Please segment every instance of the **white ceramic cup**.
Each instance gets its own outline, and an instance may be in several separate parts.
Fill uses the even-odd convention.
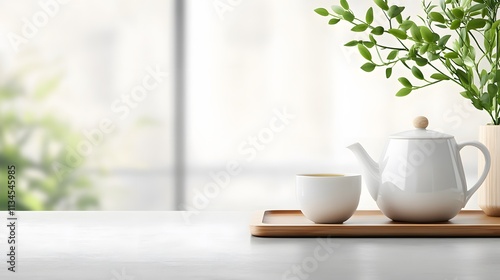
[[[301,211],[307,218],[316,223],[342,223],[350,218],[354,213],[358,205],[361,192],[361,175],[355,174],[297,174],[296,181],[297,194]]]

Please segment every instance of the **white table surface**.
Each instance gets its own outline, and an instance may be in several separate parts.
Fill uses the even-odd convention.
[[[52,280],[63,279],[141,280],[152,279],[368,279],[433,279],[446,280],[485,279],[500,279],[500,238],[271,238],[251,237],[248,226],[252,213],[242,212],[205,212],[197,214],[182,212],[18,212],[18,232],[17,273],[7,271],[6,255],[7,243],[7,213],[1,212],[0,218],[0,251],[2,261],[0,265],[0,279],[48,279]]]

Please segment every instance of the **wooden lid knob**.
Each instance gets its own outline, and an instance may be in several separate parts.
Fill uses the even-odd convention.
[[[423,129],[427,128],[428,124],[428,119],[426,117],[422,116],[419,116],[415,118],[413,122],[414,127],[419,129]]]

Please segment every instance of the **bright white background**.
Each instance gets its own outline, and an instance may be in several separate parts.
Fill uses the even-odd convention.
[[[431,120],[429,128],[455,135],[457,142],[477,139],[478,126],[488,122],[487,114],[476,110],[459,95],[459,89],[450,83],[423,89],[403,98],[394,97],[400,87],[397,77],[411,73],[394,71],[392,80],[386,80],[383,68],[367,74],[358,68],[365,62],[355,48],[346,48],[342,44],[361,37],[348,31],[351,27],[343,22],[334,27],[327,25],[328,18],[318,16],[312,11],[318,7],[329,7],[337,1],[316,1],[300,0],[288,1],[243,0],[239,1],[188,1],[188,81],[189,115],[188,159],[192,164],[188,178],[191,204],[204,206],[199,194],[214,194],[205,209],[240,209],[297,208],[294,191],[294,174],[312,172],[361,172],[360,168],[354,157],[345,147],[354,142],[361,142],[375,159],[379,157],[390,134],[411,129],[414,116],[425,115]],[[237,148],[266,128],[274,110],[285,107],[295,117],[283,131],[274,134],[272,140],[250,162]],[[218,194],[206,185],[213,181],[207,173],[224,171],[224,165],[231,158],[242,164],[241,174],[232,177],[230,185]],[[474,183],[476,176],[477,151],[465,149],[462,154],[469,181]],[[359,208],[370,209],[376,207],[365,188]],[[352,10],[365,11],[372,1],[350,1]],[[419,2],[398,1],[409,6],[410,14],[419,13]],[[474,197],[468,205],[474,209],[477,205]],[[233,6],[213,5],[234,2]],[[375,20],[383,23],[380,13]]]
[[[393,79],[387,80],[382,69],[367,74],[359,68],[364,62],[354,49],[345,48],[342,44],[359,37],[349,31],[349,25],[328,26],[326,18],[317,15],[312,11],[318,7],[329,7],[337,1],[285,0],[187,0],[186,5],[186,159],[187,167],[186,202],[173,202],[173,93],[172,80],[167,79],[124,120],[118,122],[118,130],[107,138],[89,157],[85,169],[94,177],[103,210],[170,210],[180,206],[193,210],[248,210],[297,208],[294,186],[296,173],[323,172],[337,173],[360,172],[360,167],[346,147],[353,142],[361,142],[372,156],[379,157],[390,134],[411,128],[414,116],[425,115],[430,119],[429,128],[455,135],[457,142],[477,140],[478,126],[488,122],[487,113],[477,111],[459,95],[459,89],[450,83],[419,90],[404,98],[394,97],[400,86],[396,78],[409,73],[393,73]],[[24,18],[29,18],[42,9],[37,1],[0,1],[0,69],[5,78],[16,72],[23,63],[39,63],[42,69],[37,76],[53,72],[63,73],[62,87],[44,104],[35,104],[27,97],[22,105],[26,111],[41,110],[53,112],[80,131],[93,128],[103,117],[114,116],[109,104],[141,82],[147,67],[160,65],[173,74],[174,42],[173,0],[125,1],[108,0],[104,1],[70,1],[16,54],[6,35],[10,32],[20,33]],[[462,152],[465,167],[470,183],[476,180],[477,152],[473,149]],[[278,131],[269,124],[283,108],[294,117]],[[238,166],[238,171],[222,184],[209,175],[227,172],[227,163]],[[372,209],[376,206],[364,188],[360,209]],[[372,1],[350,1],[353,10],[364,11]],[[409,3],[411,14],[419,12],[419,1]],[[474,197],[469,203],[470,208],[477,208]],[[255,137],[258,141],[257,145],[250,144]],[[105,174],[95,171],[105,169]]]

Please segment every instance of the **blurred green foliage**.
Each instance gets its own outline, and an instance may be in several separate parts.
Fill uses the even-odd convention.
[[[94,193],[89,175],[81,169],[83,162],[63,172],[55,168],[56,164],[62,164],[67,166],[67,148],[75,147],[82,138],[81,134],[72,130],[69,124],[51,113],[30,112],[23,108],[23,103],[27,101],[39,103],[41,109],[48,96],[56,90],[61,80],[58,76],[42,82],[29,93],[24,90],[22,78],[13,78],[0,84],[0,210],[7,210],[7,167],[15,164],[16,172],[16,210],[75,210],[96,209],[99,205],[98,196]]]

